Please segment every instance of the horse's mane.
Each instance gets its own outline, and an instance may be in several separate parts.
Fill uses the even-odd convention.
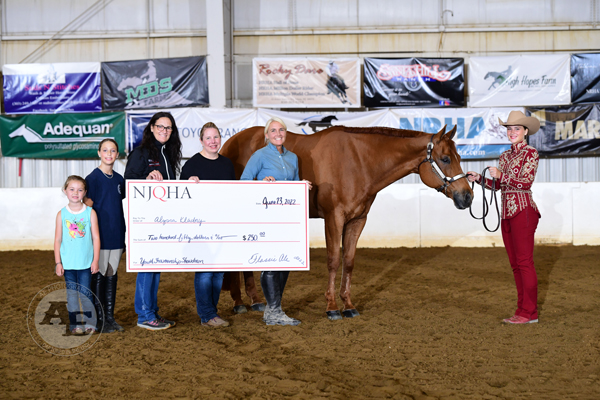
[[[419,131],[399,129],[394,128],[382,127],[357,127],[335,126],[338,128],[342,128],[343,131],[349,133],[376,134],[387,136],[397,137],[402,138],[412,138],[417,137],[424,133]]]

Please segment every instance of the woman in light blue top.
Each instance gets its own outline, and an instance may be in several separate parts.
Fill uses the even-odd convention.
[[[283,146],[286,138],[287,129],[285,124],[281,119],[274,117],[269,120],[265,127],[265,147],[256,151],[249,160],[241,176],[241,180],[254,180],[273,181],[280,180],[299,181],[298,157]],[[261,286],[267,302],[267,306],[264,313],[263,319],[267,325],[298,325],[301,321],[288,317],[281,308],[281,299],[290,271],[262,271],[261,276]]]

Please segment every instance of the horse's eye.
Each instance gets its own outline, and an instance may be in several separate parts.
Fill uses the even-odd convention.
[[[443,156],[441,159],[442,162],[446,164],[450,164],[450,160],[451,161],[449,157],[447,156]]]

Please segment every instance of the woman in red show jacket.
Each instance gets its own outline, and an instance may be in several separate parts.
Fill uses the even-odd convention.
[[[486,179],[486,187],[494,191],[501,189],[502,207],[501,228],[503,240],[513,272],[518,294],[517,310],[512,317],[502,320],[510,324],[538,323],[537,295],[538,283],[533,259],[534,235],[541,216],[533,199],[531,189],[535,176],[539,160],[538,152],[526,143],[525,136],[535,134],[541,125],[536,117],[527,117],[520,111],[511,111],[506,122],[499,121],[501,125],[507,127],[507,135],[512,145],[510,149],[501,154],[499,161],[499,168],[489,167],[491,177],[497,179],[493,188],[491,179]],[[481,183],[481,175],[475,172],[470,171],[468,175],[468,181]]]

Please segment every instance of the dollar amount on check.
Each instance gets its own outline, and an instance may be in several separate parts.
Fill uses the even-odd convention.
[[[225,271],[298,270],[309,270],[308,197],[308,185],[304,182],[222,181],[202,181],[198,183],[187,181],[139,181],[129,180],[126,185],[127,243],[127,272]]]

